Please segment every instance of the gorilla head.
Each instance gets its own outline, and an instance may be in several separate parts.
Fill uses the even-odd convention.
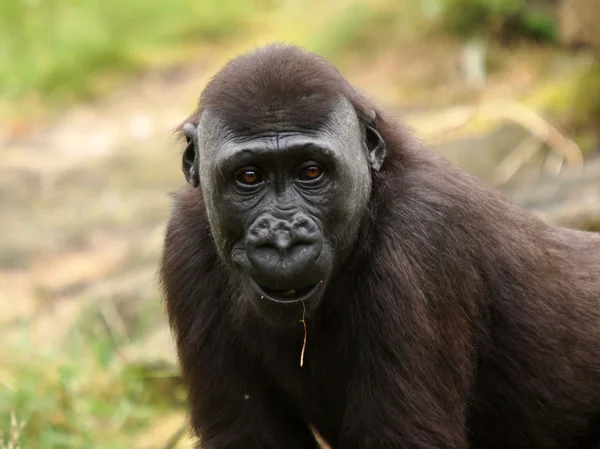
[[[239,91],[239,68],[248,62],[242,58],[228,64],[207,88],[202,96],[197,128],[188,123],[182,128],[190,142],[183,156],[183,170],[189,182],[200,185],[213,235],[221,257],[231,270],[240,275],[253,303],[261,313],[276,322],[297,321],[301,310],[313,311],[320,301],[331,277],[350,255],[357,237],[358,230],[370,196],[372,171],[378,171],[385,158],[385,145],[372,124],[372,117],[359,117],[353,105],[345,96],[338,94],[324,95],[323,86],[315,85],[314,91],[290,89],[290,80],[256,76],[243,97],[235,99],[236,109],[229,110],[220,96]],[[242,123],[236,117],[241,111],[255,116],[255,120]],[[254,72],[269,69],[268,61],[259,60],[262,64],[254,64]],[[286,91],[282,96],[274,90]]]

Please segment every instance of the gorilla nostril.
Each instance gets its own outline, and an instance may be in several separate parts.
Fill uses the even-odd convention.
[[[294,227],[306,226],[308,223],[308,219],[307,221],[306,217],[299,217],[294,219]]]
[[[302,214],[297,214],[299,215],[294,216],[292,223],[292,227],[294,231],[300,235],[304,236],[308,236],[313,234],[318,233],[318,228],[315,222]]]
[[[267,230],[271,228],[271,225],[269,220],[267,219],[262,219],[257,225],[258,228],[261,229],[265,229]]]

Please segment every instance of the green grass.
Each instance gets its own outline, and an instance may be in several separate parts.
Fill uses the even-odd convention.
[[[61,105],[92,98],[110,90],[124,75],[136,73],[145,68],[179,62],[186,57],[200,58],[199,48],[206,44],[228,48],[228,43],[238,44],[248,38],[270,30],[277,30],[271,39],[297,43],[333,59],[342,58],[346,55],[363,55],[394,44],[399,37],[413,32],[419,8],[414,2],[398,2],[391,0],[373,3],[362,0],[343,0],[329,4],[309,1],[305,5],[295,1],[255,0],[167,0],[1,0],[0,5],[0,102],[13,105],[26,104]]]
[[[256,0],[127,0],[1,0],[0,5],[0,103],[16,106],[23,104],[61,105],[92,98],[108,91],[126,75],[136,73],[145,68],[179,62],[187,57],[200,58],[201,52],[196,51],[205,44],[240,43],[267,30],[279,30],[273,38],[299,43],[336,61],[343,59],[348,54],[360,57],[385,49],[408,37],[415,38],[421,34],[425,25],[422,19],[426,10],[438,11],[433,15],[456,34],[472,34],[495,23],[517,18],[519,33],[550,41],[554,39],[555,25],[546,11],[531,7],[523,0],[430,0],[426,2],[345,0],[335,2]]]
[[[124,75],[137,73],[146,68],[177,63],[188,57],[200,59],[202,45],[216,45],[225,49],[270,30],[272,39],[297,43],[337,61],[348,54],[356,56],[370,54],[376,49],[384,49],[397,42],[398,37],[413,33],[419,9],[417,3],[388,0],[372,3],[361,0],[342,0],[331,4],[309,1],[305,5],[295,1],[255,0],[167,0],[1,0],[0,5],[0,103],[27,110],[29,105],[59,106],[93,98],[108,91],[122,80]]]
[[[128,1],[110,0],[1,0],[0,5],[0,100],[13,101],[28,98],[58,101],[87,98],[95,94],[100,83],[94,82],[97,77],[113,73],[121,74],[139,70],[152,59],[168,57],[169,52],[175,53],[185,46],[200,42],[210,42],[239,37],[244,31],[253,15],[268,7],[268,3],[239,0],[220,1],[216,0],[132,0]]]
[[[349,0],[344,8],[332,14],[327,22],[327,26],[307,39],[307,46],[318,53],[334,61],[341,59],[348,55],[361,58],[392,47],[407,36],[417,36],[419,31],[415,28],[423,24],[423,15],[418,2],[400,2],[392,0],[385,0],[373,3],[360,0]]]
[[[151,423],[171,411],[184,408],[183,392],[177,377],[166,376],[159,368],[132,365],[124,360],[120,352],[121,348],[96,310],[89,309],[58,348],[41,350],[32,347],[26,342],[22,342],[16,347],[0,349],[2,364],[0,371],[0,448],[7,447],[11,437],[11,417],[15,417],[18,424],[22,426],[18,440],[21,449],[69,449],[74,448],[104,449],[134,447],[135,437],[147,431]]]
[[[517,37],[518,36],[538,42],[555,42],[557,38],[557,24],[553,16],[551,8],[547,7],[525,0],[427,0],[431,3],[439,3],[440,9],[443,13],[442,22],[449,30],[458,35],[469,37],[480,34],[500,35]]]

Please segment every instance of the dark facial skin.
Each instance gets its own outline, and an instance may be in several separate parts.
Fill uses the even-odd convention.
[[[255,306],[265,316],[275,323],[297,322],[304,310],[310,314],[318,305],[336,266],[341,266],[352,250],[371,189],[371,170],[378,170],[385,158],[385,146],[376,131],[360,122],[353,108],[346,99],[340,98],[326,125],[319,129],[283,129],[257,135],[244,135],[228,132],[226,124],[210,111],[205,111],[200,119],[197,132],[200,166],[200,186],[206,200],[208,215],[221,256],[230,268],[241,276]],[[196,168],[191,151],[184,155],[184,171]],[[195,136],[190,132],[192,144]]]

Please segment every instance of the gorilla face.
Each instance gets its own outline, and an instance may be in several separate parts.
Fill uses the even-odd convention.
[[[202,112],[196,135],[191,136],[198,147],[196,153],[188,147],[184,155],[184,171],[189,179],[198,165],[200,183],[213,235],[221,257],[231,270],[241,275],[252,302],[259,312],[277,323],[296,322],[304,309],[308,314],[319,305],[330,277],[349,255],[353,248],[362,216],[366,208],[371,188],[371,169],[379,169],[385,155],[385,147],[375,129],[360,122],[349,101],[342,97],[324,125],[318,129],[303,129],[285,126],[260,134],[233,133],[224,121],[208,110]]]

